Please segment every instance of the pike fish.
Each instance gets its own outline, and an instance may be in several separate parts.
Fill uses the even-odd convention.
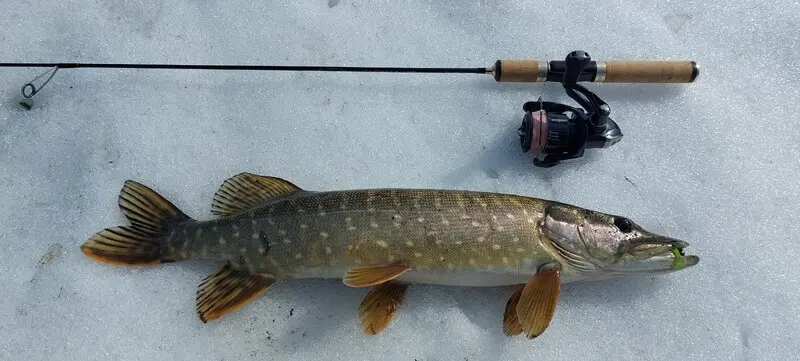
[[[513,286],[502,318],[506,336],[523,335],[530,339],[540,336],[550,324],[555,312],[562,283],[670,273],[699,264],[699,257],[685,254],[686,242],[649,232],[625,217],[593,211],[557,202],[524,196],[473,191],[421,189],[375,189],[332,191],[308,191],[280,178],[242,172],[224,181],[212,200],[213,220],[194,220],[147,186],[132,180],[125,181],[117,202],[131,225],[107,228],[92,235],[80,248],[85,255],[100,262],[119,265],[149,265],[193,259],[217,261],[221,267],[201,282],[196,293],[196,312],[204,323],[235,311],[263,293],[276,282],[310,278],[339,279],[348,287],[370,287],[358,310],[362,332],[376,335],[388,326],[405,299],[409,285],[416,283],[468,287]]]

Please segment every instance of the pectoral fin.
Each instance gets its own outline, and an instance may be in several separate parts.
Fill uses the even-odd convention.
[[[517,316],[527,338],[532,339],[537,337],[543,333],[549,325],[554,314],[558,300],[560,289],[560,266],[556,264],[547,264],[539,268],[538,272],[529,281],[523,288],[516,309]]]
[[[366,287],[390,281],[400,276],[412,268],[402,264],[392,264],[394,265],[358,267],[349,269],[344,277],[344,284],[351,287]]]
[[[390,281],[379,285],[374,288],[366,295],[359,308],[359,314],[361,322],[361,327],[364,333],[371,335],[375,335],[381,332],[390,323],[404,299],[408,288],[408,284],[395,281]]]
[[[504,333],[508,336],[516,336],[523,332],[522,324],[520,322],[517,312],[517,306],[523,290],[523,285],[519,285],[507,302],[504,313],[503,324]]]
[[[275,281],[273,277],[262,275],[256,275],[241,271],[232,269],[229,263],[202,281],[197,291],[196,306],[198,315],[203,322],[216,319],[224,315],[235,311],[266,291]]]

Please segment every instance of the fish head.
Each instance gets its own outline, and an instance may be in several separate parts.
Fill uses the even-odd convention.
[[[699,256],[687,255],[684,250],[689,244],[684,241],[647,231],[626,217],[589,210],[558,203],[551,203],[547,208],[541,227],[542,232],[550,241],[560,260],[577,272],[593,278],[598,278],[634,275],[647,275],[672,272],[691,267],[699,263]]]

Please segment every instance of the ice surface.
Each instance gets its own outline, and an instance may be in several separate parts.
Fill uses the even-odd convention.
[[[701,77],[692,85],[588,85],[609,103],[626,136],[621,143],[571,164],[541,171],[519,150],[515,132],[524,102],[538,97],[569,102],[558,85],[509,85],[478,75],[405,75],[107,70],[62,70],[37,97],[31,112],[16,107],[20,87],[43,69],[0,69],[0,200],[0,296],[0,357],[4,360],[629,360],[783,360],[795,358],[800,345],[800,266],[797,122],[800,8],[794,1],[596,1],[592,2],[470,1],[401,2],[344,0],[227,2],[217,1],[42,1],[0,2],[0,61],[148,62],[486,67],[499,58],[561,59],[567,52],[582,48],[598,59],[691,59],[701,63]],[[355,310],[366,290],[348,288],[335,281],[284,282],[241,310],[217,322],[202,324],[193,313],[195,286],[217,266],[193,261],[143,269],[105,266],[83,257],[77,248],[93,231],[124,223],[115,199],[124,180],[133,178],[152,186],[193,217],[208,219],[212,194],[225,178],[242,171],[284,177],[309,190],[384,187],[463,188],[533,195],[629,216],[646,227],[689,241],[702,262],[694,269],[664,277],[565,286],[553,325],[535,341],[502,336],[501,316],[509,288],[465,289],[428,286],[413,286],[402,312],[382,335],[370,338],[359,333]]]

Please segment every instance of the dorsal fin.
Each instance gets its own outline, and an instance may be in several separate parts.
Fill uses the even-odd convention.
[[[256,205],[272,198],[286,196],[302,190],[295,185],[285,180],[276,177],[262,176],[249,173],[240,173],[224,181],[215,195],[212,204],[212,213],[219,216],[229,217],[241,212],[248,210]]]

